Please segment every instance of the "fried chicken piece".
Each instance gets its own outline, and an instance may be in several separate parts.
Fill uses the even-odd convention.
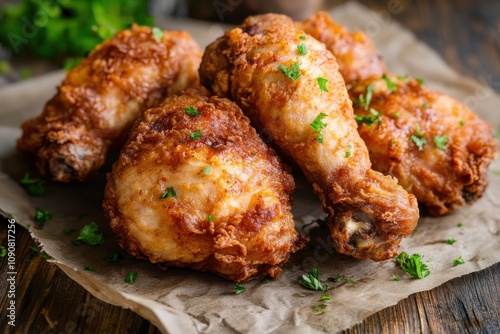
[[[351,32],[346,28],[334,22],[328,13],[324,12],[319,12],[300,22],[296,23],[298,28],[304,31],[325,44],[327,49],[331,51],[335,57],[339,66],[339,70],[347,84],[357,80],[364,79],[373,76],[380,76],[386,72],[386,66],[378,52],[369,37],[364,33],[360,31]]]
[[[221,276],[239,282],[265,275],[278,278],[290,254],[303,247],[306,239],[296,232],[291,211],[291,195],[295,187],[292,177],[273,150],[264,144],[236,104],[226,99],[202,96],[196,90],[187,90],[165,100],[160,106],[147,110],[131,132],[129,139],[108,177],[103,208],[112,228],[117,235],[119,244],[134,256],[144,258],[163,267],[168,266],[189,267],[200,270],[215,272]]]
[[[75,68],[69,72],[53,98],[47,102],[41,115],[22,124],[23,135],[17,142],[18,150],[34,155],[39,172],[43,175],[54,180],[65,182],[76,180],[84,181],[94,175],[103,164],[108,151],[112,146],[121,147],[132,124],[146,108],[157,105],[165,96],[187,87],[199,84],[197,71],[201,60],[201,53],[195,41],[185,32],[163,31],[163,36],[154,36],[151,29],[134,25],[132,29],[119,32],[112,38],[99,45]]]
[[[356,130],[357,126],[348,94],[334,57],[323,44],[308,35],[303,40],[304,32],[295,28],[294,24],[287,16],[273,14],[247,18],[243,25],[229,31],[206,49],[200,68],[200,80],[217,95],[231,98],[236,101],[258,129],[265,129],[270,132],[276,145],[299,166],[321,199],[324,209],[329,215],[328,222],[336,249],[340,252],[359,258],[370,258],[374,260],[383,260],[396,256],[400,240],[411,233],[418,221],[418,208],[415,198],[398,185],[395,179],[372,170],[366,147]],[[299,51],[298,44],[303,44],[307,52]],[[320,82],[326,85],[323,91]]]
[[[350,90],[350,95],[354,105],[354,111],[359,124],[358,131],[368,147],[374,169],[397,178],[402,186],[409,192],[415,195],[420,204],[432,215],[443,215],[470,201],[477,199],[483,192],[488,180],[488,167],[496,155],[498,149],[496,141],[492,135],[492,126],[483,121],[464,105],[448,96],[425,88],[413,78],[387,75],[364,80],[354,85]]]

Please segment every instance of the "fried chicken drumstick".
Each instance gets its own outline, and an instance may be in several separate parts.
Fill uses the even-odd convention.
[[[229,31],[206,49],[200,68],[200,77],[203,83],[219,96],[229,97],[237,102],[258,129],[265,129],[271,133],[277,146],[299,166],[321,199],[325,211],[329,214],[328,223],[336,249],[340,252],[359,258],[370,258],[374,260],[384,260],[397,255],[397,248],[402,238],[410,234],[418,222],[418,208],[415,198],[398,185],[395,179],[372,170],[366,147],[357,132],[351,103],[334,57],[323,44],[296,28],[292,20],[285,16],[272,14],[247,18],[241,26]]]
[[[488,178],[488,167],[496,155],[498,148],[496,140],[492,136],[492,126],[483,121],[464,105],[445,95],[422,87],[421,83],[411,77],[398,77],[388,74],[383,77],[374,77],[355,83],[349,92],[354,105],[354,110],[359,124],[358,131],[367,145],[374,169],[397,178],[402,186],[414,195],[422,206],[430,215],[443,215],[481,196],[487,184]]]
[[[153,35],[151,28],[134,26],[129,30],[122,31],[100,45],[84,59],[82,63],[68,73],[55,95],[46,105],[41,115],[22,124],[23,135],[16,144],[19,150],[34,155],[39,172],[43,175],[54,180],[65,182],[76,180],[84,181],[94,175],[104,163],[107,153],[112,146],[121,146],[132,124],[140,115],[142,111],[157,104],[167,95],[187,87],[198,83],[198,67],[201,60],[201,53],[195,41],[186,32],[175,32],[163,31],[163,36]]]
[[[265,145],[237,105],[226,99],[202,96],[196,90],[188,90],[166,99],[160,106],[147,110],[131,132],[129,139],[108,177],[103,208],[112,228],[117,235],[119,244],[134,256],[145,258],[164,267],[168,266],[189,267],[200,270],[215,272],[221,276],[238,282],[245,281],[264,275],[278,277],[291,254],[303,246],[305,239],[295,231],[291,209],[291,194],[295,187],[292,177],[273,150]]]
[[[334,22],[327,13],[321,11],[296,25],[325,44],[334,55],[339,63],[340,71],[346,81],[359,125],[358,130],[368,148],[374,169],[388,175],[394,176],[407,191],[415,195],[425,212],[432,215],[441,215],[449,213],[458,207],[481,196],[488,182],[488,167],[496,155],[498,149],[495,139],[491,137],[492,130],[490,125],[479,118],[469,109],[455,100],[443,94],[422,87],[420,83],[409,77],[399,77],[385,73],[386,67],[370,39],[363,32],[352,32]]]

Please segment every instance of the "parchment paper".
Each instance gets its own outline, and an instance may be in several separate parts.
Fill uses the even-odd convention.
[[[489,188],[479,201],[448,216],[440,218],[422,218],[415,233],[402,242],[401,251],[422,254],[431,271],[431,275],[422,280],[408,278],[392,260],[381,263],[356,260],[335,253],[327,238],[328,230],[310,225],[312,244],[292,257],[279,280],[269,282],[264,278],[244,284],[248,291],[238,295],[233,294],[234,284],[215,275],[183,269],[173,269],[163,272],[147,262],[127,257],[115,264],[102,260],[117,244],[103,216],[101,206],[105,181],[105,172],[109,170],[112,159],[97,178],[88,183],[64,185],[47,182],[45,195],[37,198],[29,197],[16,182],[31,168],[24,158],[15,152],[15,141],[20,135],[19,124],[26,118],[39,114],[45,102],[54,92],[64,73],[59,72],[8,87],[0,92],[0,211],[13,216],[21,226],[31,225],[31,234],[64,272],[94,295],[107,302],[131,309],[152,322],[163,332],[180,333],[221,333],[234,332],[257,333],[306,333],[333,332],[350,327],[372,314],[393,304],[413,293],[431,289],[453,278],[485,268],[499,261],[500,201],[500,176],[492,174]],[[416,40],[412,34],[389,19],[388,11],[383,19],[354,2],[332,10],[333,18],[351,28],[366,28],[385,58],[392,72],[423,77],[428,86],[445,92],[468,103],[482,118],[493,123],[496,130],[500,125],[500,97],[490,89],[456,74],[430,49]],[[298,176],[294,210],[298,228],[325,214],[307,182]],[[221,26],[206,23],[169,21],[158,24],[169,29],[183,28],[191,32],[203,47],[223,32]],[[64,228],[79,229],[94,220],[105,235],[105,243],[101,246],[71,245],[78,233],[68,236],[63,233]],[[339,274],[347,278],[337,283],[330,282],[326,293],[305,290],[297,282],[297,278],[313,267],[319,267],[322,281]],[[53,218],[41,230],[34,228],[33,217],[36,206],[53,212]],[[318,314],[313,307],[324,293],[332,295],[324,314]],[[130,270],[138,272],[137,282],[128,285],[123,281]],[[461,255],[466,263],[453,268],[453,260]],[[446,243],[448,236],[458,241],[453,246]],[[85,266],[95,267],[95,272],[84,271]],[[403,279],[398,282],[391,278],[395,273]],[[500,169],[499,161],[495,161],[491,169]],[[481,78],[492,86],[492,78]],[[357,284],[349,284],[346,279],[356,280]],[[456,227],[460,221],[464,227]]]

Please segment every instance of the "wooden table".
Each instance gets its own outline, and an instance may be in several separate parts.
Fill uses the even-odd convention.
[[[5,293],[1,294],[0,306],[2,316],[0,322],[5,333],[158,333],[157,329],[146,320],[131,311],[110,305],[92,296],[55,266],[36,256],[30,260],[30,247],[33,243],[28,232],[18,227],[16,235],[18,281],[16,298],[17,310],[16,328],[9,327],[5,315],[8,300]],[[371,316],[344,333],[500,333],[500,263],[489,268],[452,280],[433,290],[414,294],[392,307],[387,308]],[[399,0],[403,10],[392,17],[416,33],[418,37],[439,52],[454,69],[475,79],[483,78],[495,91],[500,91],[500,2],[496,0],[473,1],[463,0],[452,1],[422,0],[415,1]],[[394,5],[398,0],[378,1],[360,1],[374,10],[386,10],[390,4]],[[0,291],[7,291],[7,282],[3,278],[7,269],[7,258],[0,258],[1,272]],[[0,224],[0,245],[6,245],[7,224]],[[337,0],[327,0],[325,4],[329,6],[345,2]]]

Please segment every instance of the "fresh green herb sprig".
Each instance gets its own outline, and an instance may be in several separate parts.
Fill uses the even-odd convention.
[[[393,81],[385,74],[382,77],[385,81],[389,90],[392,92],[398,91],[397,90],[397,83]]]
[[[7,248],[3,246],[0,246],[0,257],[2,258],[6,256],[7,254]]]
[[[294,81],[298,80],[301,76],[300,67],[300,63],[297,59],[297,61],[293,63],[288,67],[284,65],[280,65],[278,68],[282,73],[293,81]]]
[[[459,258],[453,260],[453,265],[454,267],[465,263],[464,258],[463,260],[462,256],[457,257]]]
[[[381,113],[372,108],[370,108],[370,114],[368,115],[357,115],[356,114],[355,119],[359,126],[360,125],[364,123],[365,124],[369,126],[374,125],[372,124],[377,123],[377,125],[381,125],[382,123],[381,118],[380,120]]]
[[[329,91],[326,85],[330,81],[327,79],[322,77],[318,77],[317,80],[317,82],[319,86],[321,91],[328,92],[330,92]]]
[[[246,287],[245,287],[240,283],[236,283],[233,288],[234,293],[236,294],[240,294],[246,291]]]
[[[442,150],[446,150],[447,148],[448,141],[448,137],[447,135],[443,135],[441,136],[435,136],[434,135],[433,140],[437,148]]]
[[[303,56],[307,54],[307,48],[305,44],[303,43],[299,44],[298,43],[297,47],[299,55]]]
[[[168,187],[160,197],[160,199],[164,199],[173,197],[177,197],[177,194],[174,188],[175,187]]]
[[[315,140],[320,143],[323,143],[323,135],[321,131],[327,126],[327,124],[322,122],[323,119],[328,116],[328,115],[324,113],[320,113],[313,121],[310,125],[313,129],[318,135]]]
[[[108,253],[104,259],[105,261],[110,262],[118,262],[123,256],[121,252],[118,248],[114,248],[110,253]]]
[[[137,280],[137,276],[138,276],[137,272],[130,271],[127,275],[125,279],[125,283],[132,284]]]
[[[193,106],[188,106],[190,107],[186,107],[185,110],[186,114],[193,116],[197,116],[201,114],[201,113],[196,110]]]
[[[430,274],[430,270],[428,270],[427,265],[421,261],[421,255],[415,253],[410,256],[406,252],[402,252],[396,259],[397,262],[400,266],[402,270],[408,274],[413,277],[422,279],[426,277]]]
[[[317,268],[312,268],[307,275],[302,275],[302,276],[299,280],[300,285],[301,285],[307,289],[319,291],[325,291],[325,288],[319,279],[319,269]]]
[[[201,129],[198,129],[194,132],[190,132],[189,135],[193,140],[196,140],[200,138],[202,134],[202,133]]]
[[[416,134],[417,135],[413,134],[411,136],[412,141],[416,144],[419,149],[419,151],[421,151],[423,150],[423,146],[427,144],[427,142],[423,134],[420,129],[420,127],[417,123],[416,128]]]
[[[95,222],[91,222],[86,225],[81,229],[78,238],[72,241],[75,246],[82,244],[90,245],[91,246],[103,244],[104,240],[102,233],[98,232],[98,227]]]
[[[20,181],[21,186],[22,186],[29,195],[36,196],[40,196],[44,194],[45,192],[44,180],[43,180],[39,178],[31,178],[29,174],[30,173],[26,173]]]

